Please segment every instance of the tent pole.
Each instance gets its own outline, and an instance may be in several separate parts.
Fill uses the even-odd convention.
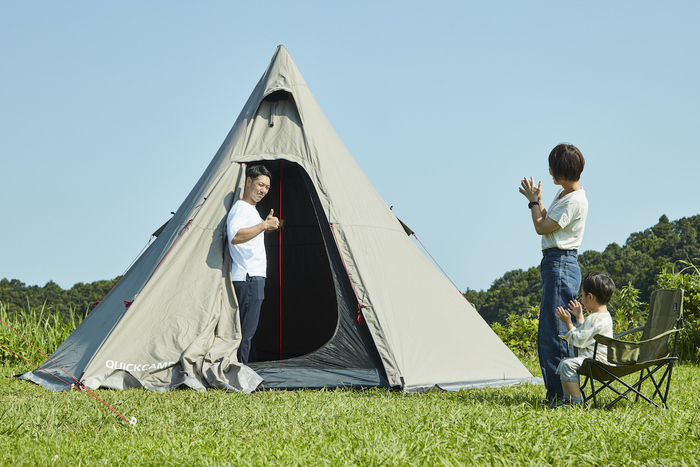
[[[283,360],[282,314],[282,230],[280,225],[278,232],[278,258],[279,288],[279,359]],[[279,189],[279,209],[278,218],[282,219],[282,192],[283,170],[283,162],[281,159],[280,162]]]

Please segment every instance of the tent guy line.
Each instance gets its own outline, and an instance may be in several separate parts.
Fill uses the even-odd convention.
[[[94,399],[101,403],[121,418],[125,422],[131,426],[135,426],[137,422],[136,417],[133,417],[129,420],[123,415],[73,376],[35,346],[27,339],[3,320],[0,318],[0,322],[23,340],[64,373],[70,377],[75,383],[70,383],[56,375],[52,375],[73,389],[77,389],[82,393],[90,396]],[[16,356],[26,361],[39,370],[46,371],[37,364],[20,354],[10,349],[4,345],[0,344],[0,347],[10,352]]]
[[[432,255],[418,238],[416,234],[412,232],[413,237],[414,237],[425,251],[430,257],[435,264],[440,270],[444,275],[460,293],[461,294],[462,292],[447,274],[435,259]],[[465,298],[466,300],[466,295]]]

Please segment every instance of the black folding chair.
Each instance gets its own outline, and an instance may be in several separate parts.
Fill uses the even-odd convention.
[[[605,406],[607,410],[630,393],[635,393],[635,401],[642,398],[656,407],[660,407],[654,400],[657,395],[664,407],[668,408],[667,401],[673,367],[677,361],[676,350],[678,334],[683,325],[683,289],[677,289],[652,291],[650,302],[649,313],[646,325],[626,331],[611,338],[599,335],[594,337],[596,341],[593,358],[586,358],[577,372],[586,378],[580,388],[585,402],[591,399],[597,408],[597,395],[607,388],[618,394],[617,398]],[[607,346],[607,363],[595,360],[598,344]],[[643,330],[640,342],[623,341],[618,338]],[[654,390],[650,398],[642,393],[642,383],[648,380],[653,384]],[[639,371],[639,379],[633,384],[629,384],[621,378]],[[585,390],[590,383],[590,395],[586,396]],[[602,386],[594,387],[594,381],[600,382]]]

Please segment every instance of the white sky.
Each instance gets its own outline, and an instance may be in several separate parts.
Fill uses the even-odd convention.
[[[547,172],[547,154],[561,141],[577,144],[588,161],[581,180],[591,205],[582,250],[603,250],[610,242],[624,243],[630,233],[653,226],[663,213],[672,220],[699,214],[700,3],[691,1],[663,2],[642,1],[346,2],[195,2],[167,1],[76,2],[35,1],[0,3],[0,276],[42,286],[51,279],[64,288],[121,275],[157,228],[177,209],[213,157],[280,43],[286,46],[332,125],[389,206],[410,227],[460,289],[485,289],[508,270],[539,265],[540,248],[524,198],[517,190],[523,175],[542,179],[547,205],[556,191]]]

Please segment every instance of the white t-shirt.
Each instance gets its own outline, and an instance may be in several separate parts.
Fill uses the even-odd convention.
[[[588,202],[583,189],[576,190],[559,198],[564,188],[559,190],[547,212],[547,216],[559,224],[560,228],[548,234],[542,235],[542,249],[557,248],[564,250],[576,250],[580,247],[583,237],[588,208]]]
[[[254,226],[264,221],[255,207],[242,200],[238,200],[231,209],[227,218],[228,249],[232,259],[231,276],[231,281],[246,281],[246,275],[266,277],[267,261],[263,233],[244,243],[233,245],[231,241],[240,229]]]

